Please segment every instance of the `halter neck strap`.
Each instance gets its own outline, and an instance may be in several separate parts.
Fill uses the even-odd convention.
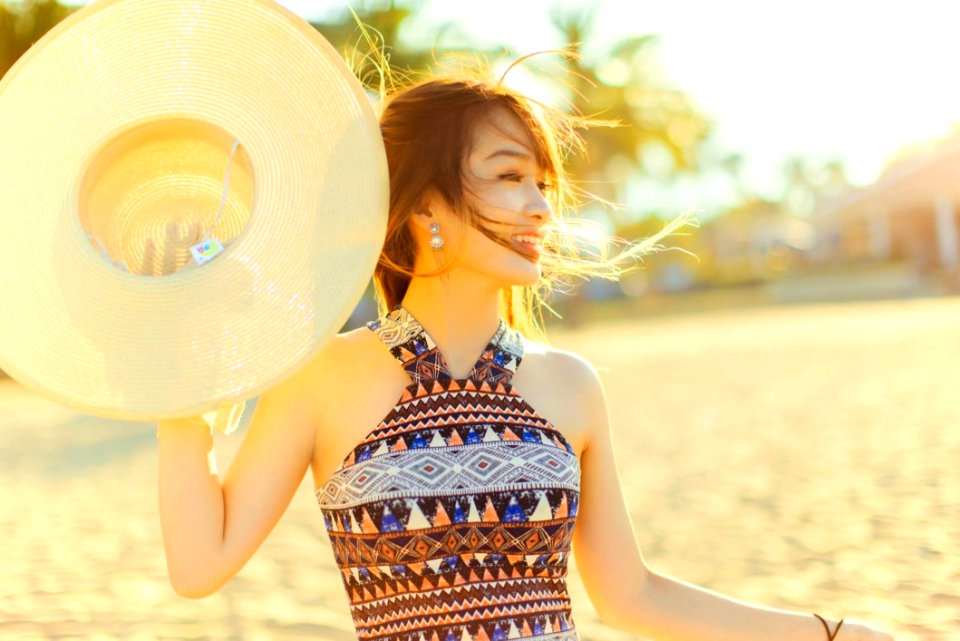
[[[387,314],[366,324],[368,328],[377,333],[380,339],[409,374],[414,383],[436,380],[442,382],[448,382],[454,379],[444,356],[420,322],[401,304]],[[523,356],[523,340],[519,332],[509,327],[504,319],[500,318],[497,328],[477,358],[466,379],[456,379],[462,382],[469,379],[479,384],[485,381],[492,386],[501,381],[509,383]]]

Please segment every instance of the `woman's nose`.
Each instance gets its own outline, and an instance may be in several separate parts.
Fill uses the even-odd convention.
[[[528,204],[525,210],[526,215],[536,217],[543,221],[548,220],[552,215],[552,207],[541,192],[538,189],[534,191],[534,195]]]

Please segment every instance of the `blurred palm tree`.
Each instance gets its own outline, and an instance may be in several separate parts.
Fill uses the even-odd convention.
[[[377,2],[372,8],[365,2],[357,2],[354,9],[378,47],[382,47],[391,66],[400,69],[420,68],[427,60],[427,54],[422,50],[399,46],[401,29],[411,16],[415,14],[422,2],[414,2],[399,6],[392,0],[387,6]],[[350,11],[345,9],[330,13],[325,19],[310,22],[324,37],[340,50],[346,60],[351,61],[357,60],[363,62],[356,70],[365,82],[373,82],[368,74],[377,72],[367,54],[370,50],[369,44],[364,40],[364,35]]]
[[[353,4],[357,19],[346,9],[337,10],[321,20],[312,21],[313,26],[341,51],[348,63],[354,63],[354,71],[369,86],[376,85],[380,79],[374,58],[370,56],[371,44],[381,48],[394,73],[399,72],[400,77],[410,70],[422,71],[431,68],[443,54],[454,50],[440,44],[448,33],[456,35],[453,40],[463,42],[465,37],[456,22],[449,21],[432,29],[433,43],[408,42],[403,31],[417,15],[424,4],[423,0],[410,0],[400,3],[396,1],[367,3],[362,0]],[[469,44],[471,53],[489,54],[494,51]],[[374,42],[368,42],[363,30]],[[357,23],[358,18],[363,24],[364,30]]]
[[[586,130],[585,137],[590,156],[571,158],[571,171],[578,180],[585,181],[587,190],[606,199],[623,200],[610,180],[611,163],[625,162],[630,171],[668,179],[677,173],[700,170],[697,149],[710,135],[713,124],[688,95],[660,81],[652,60],[652,48],[658,41],[657,36],[648,34],[623,38],[585,61],[581,47],[592,35],[598,4],[590,4],[583,8],[559,7],[551,11],[551,21],[563,38],[580,55],[566,60],[572,107],[581,113],[622,121],[622,127],[599,127]]]

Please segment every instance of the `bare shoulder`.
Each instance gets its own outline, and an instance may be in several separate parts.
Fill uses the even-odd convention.
[[[376,349],[378,342],[377,336],[364,325],[336,334],[324,345],[312,359],[309,365],[311,372],[313,393],[329,390],[336,392],[337,384],[365,378],[369,373],[371,362],[378,354]]]
[[[314,371],[309,393],[310,402],[317,426],[314,466],[315,479],[319,483],[328,478],[345,453],[367,434],[387,413],[395,404],[410,381],[406,373],[380,339],[378,335],[365,325],[336,334],[317,355],[311,365]]]
[[[371,344],[375,334],[368,329],[365,325],[361,325],[355,328],[335,334],[328,343],[324,350],[322,350],[323,356],[326,360],[339,360],[346,356],[354,355],[356,351],[362,349]]]
[[[359,380],[364,380],[363,368],[369,366],[365,343],[368,335],[373,333],[362,326],[333,335],[310,360],[304,370],[304,383],[301,388],[316,425],[313,471],[315,478],[329,476],[328,467],[333,463],[323,457],[329,448],[324,446],[336,426],[343,422],[343,408],[354,406],[357,402],[356,396],[363,388],[355,383]]]
[[[571,350],[562,349],[524,337],[524,359],[530,358],[539,361],[538,368],[544,368],[555,376],[562,376],[565,382],[581,387],[594,387],[600,384],[600,379],[597,371],[592,362],[584,356]]]
[[[521,395],[565,435],[578,452],[588,443],[596,430],[605,427],[606,402],[601,379],[597,370],[591,361],[577,352],[558,348],[524,337],[524,357],[514,381],[522,390]]]

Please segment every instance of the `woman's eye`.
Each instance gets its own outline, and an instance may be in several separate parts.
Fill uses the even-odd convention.
[[[521,182],[524,177],[518,174],[510,173],[508,174],[502,174],[498,176],[500,179],[513,180],[511,181]],[[544,181],[541,181],[537,183],[538,190],[544,191],[549,189],[553,186],[551,184]]]

